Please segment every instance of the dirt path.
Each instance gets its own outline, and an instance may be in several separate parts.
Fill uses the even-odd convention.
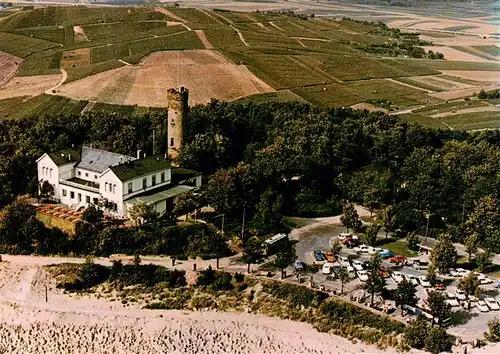
[[[216,17],[212,15],[209,11],[197,8],[198,11],[204,14],[212,19],[218,23],[222,25],[226,25],[227,24],[221,21]]]
[[[204,30],[195,30],[195,32],[199,38],[201,42],[202,42],[206,49],[211,49],[215,48],[213,46],[208,39],[203,31]]]
[[[245,40],[241,32],[235,27],[231,25],[230,27],[234,29],[237,32],[240,39],[245,46],[250,47],[250,46]]]
[[[286,32],[285,30],[277,25],[273,22],[269,22],[270,25],[280,31],[285,32]]]
[[[166,9],[162,7],[155,7],[154,10],[161,13],[165,14],[167,16],[177,20],[183,23],[189,22],[188,21],[178,16]]]
[[[435,91],[430,90],[415,86],[395,80],[390,78],[386,78],[385,80],[401,85],[415,89],[426,92],[427,93],[434,93]]]
[[[86,34],[81,26],[74,26],[73,29],[73,31],[75,35],[75,43],[83,42],[85,41],[89,41],[89,40]]]
[[[500,115],[500,109],[492,105],[490,106],[479,107],[471,108],[461,109],[454,112],[446,112],[433,115],[431,115],[431,118],[438,118],[452,116],[462,114],[474,113],[485,112],[492,112],[496,111],[499,112],[499,117]]]
[[[54,86],[45,91],[46,94],[53,94],[60,86],[64,84],[64,83],[67,79],[68,76],[66,70],[64,69],[60,69],[62,76],[58,83]]]
[[[294,38],[302,47],[307,48],[307,46],[298,38]]]
[[[271,32],[269,28],[266,27],[263,23],[259,22],[257,22],[256,25],[257,25],[261,28],[265,30],[267,32]]]

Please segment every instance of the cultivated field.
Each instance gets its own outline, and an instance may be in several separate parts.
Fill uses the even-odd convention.
[[[208,103],[212,97],[222,100],[232,100],[248,95],[274,91],[271,87],[256,77],[243,66],[235,65],[216,52],[207,50],[182,51],[159,52],[152,54],[146,58],[137,66],[128,65],[121,68],[105,72],[61,86],[57,91],[57,95],[62,95],[77,99],[90,100],[115,104],[163,107],[167,107],[167,87],[187,86],[190,90],[190,104]]]
[[[55,75],[32,76],[20,77],[16,77],[12,78],[9,82],[0,87],[0,99],[4,99],[8,98],[26,96],[36,96],[57,85],[60,80],[62,76],[60,73]]]
[[[350,106],[371,108],[371,100],[385,100],[396,111],[468,96],[484,88],[495,88],[500,70],[499,51],[489,33],[495,26],[487,15],[468,18],[442,19],[425,13],[380,8],[322,2],[315,4],[303,1],[292,2],[301,11],[320,11],[323,17],[309,18],[291,13],[251,12],[233,12],[220,9],[263,10],[292,6],[284,3],[217,2],[217,9],[196,0],[187,1],[200,8],[156,7],[51,7],[20,11],[0,21],[0,50],[24,59],[16,73],[17,77],[29,76],[34,87],[25,92],[24,86],[10,84],[0,89],[3,98],[35,95],[55,86],[46,84],[48,79],[64,70],[65,82],[51,94],[100,103],[146,107],[165,107],[167,88],[182,85],[191,89],[190,104],[204,103],[213,98],[232,100],[251,95],[251,101],[282,100],[302,100],[318,106]],[[395,41],[394,32],[372,23],[339,19],[344,16],[383,21],[411,32],[422,31],[421,39],[433,42],[427,49],[443,53],[446,60],[414,59],[396,53],[394,57],[365,49]]]
[[[12,77],[16,71],[21,61],[21,59],[12,55],[0,51],[0,86]]]

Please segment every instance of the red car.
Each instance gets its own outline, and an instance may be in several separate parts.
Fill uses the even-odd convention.
[[[436,290],[445,290],[446,288],[442,283],[438,282],[436,282],[434,287],[435,287]]]
[[[405,257],[400,255],[396,255],[398,256],[392,257],[388,259],[390,263],[403,263],[408,259]]]
[[[384,278],[388,278],[389,276],[389,274],[387,270],[384,266],[380,266],[380,276]]]

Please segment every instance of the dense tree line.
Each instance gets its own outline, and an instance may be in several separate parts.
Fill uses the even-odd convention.
[[[405,231],[423,231],[429,216],[429,235],[448,231],[454,240],[463,241],[470,233],[478,233],[478,244],[496,251],[500,249],[498,206],[500,186],[500,134],[497,130],[471,133],[430,129],[403,121],[394,116],[347,109],[319,109],[297,102],[260,104],[237,102],[228,103],[215,101],[192,107],[185,121],[184,137],[185,145],[180,156],[180,165],[202,172],[208,182],[202,203],[208,203],[226,215],[227,228],[239,229],[244,214],[247,227],[263,234],[270,232],[280,225],[281,215],[322,216],[340,214],[346,199],[364,204],[374,211],[385,209],[384,226]],[[0,121],[0,206],[11,202],[15,196],[34,191],[37,187],[35,159],[43,153],[87,142],[118,152],[133,155],[137,148],[152,154],[152,136],[155,129],[157,145],[156,152],[162,151],[165,140],[166,112],[128,117],[104,113],[74,116],[47,116]]]

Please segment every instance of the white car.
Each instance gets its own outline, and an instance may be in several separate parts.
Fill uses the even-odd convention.
[[[429,265],[428,262],[419,260],[415,260],[412,265],[414,269],[420,270],[424,270],[428,269]]]
[[[494,298],[488,297],[489,298],[485,298],[484,301],[490,310],[500,310],[500,307],[496,300]]]
[[[472,295],[469,296],[469,301],[472,302],[477,302],[479,300],[476,296]]]
[[[382,251],[382,248],[372,248],[370,249],[369,249],[368,253],[371,255],[379,253]]]
[[[357,275],[360,280],[361,281],[365,282],[368,281],[368,272],[364,270],[362,270],[357,272]]]
[[[452,307],[459,307],[460,305],[460,304],[457,300],[453,295],[448,293],[448,297],[449,297],[446,301],[446,303],[450,305]]]
[[[459,276],[459,272],[458,274],[457,270],[453,269],[450,269],[449,274],[450,272],[450,275],[454,277],[458,277]]]
[[[357,240],[357,236],[354,235],[349,233],[342,233],[337,236],[337,238],[341,241],[342,241],[348,238],[352,238],[356,237]]]
[[[358,247],[354,247],[353,250],[358,253],[369,253],[371,249],[374,249],[370,246],[365,245],[361,245]]]
[[[334,265],[330,263],[325,263],[324,265],[323,263],[322,270],[322,274],[329,275],[327,274],[331,274],[331,267]]]
[[[471,272],[472,271],[461,268],[457,268],[456,271],[458,274],[458,276],[463,277],[469,275]]]
[[[423,285],[421,286],[425,288],[429,288],[431,287],[431,283],[427,280],[426,276],[420,276],[418,277],[420,284]]]
[[[396,284],[398,284],[404,280],[404,275],[402,273],[395,271],[397,272],[392,272],[392,277]]]
[[[418,278],[418,277],[414,275],[409,275],[407,274],[405,275],[408,280],[409,281],[413,284],[415,285],[419,285]]]
[[[493,281],[493,280],[490,279],[485,277],[486,278],[483,278],[479,279],[479,284],[482,285],[486,285],[494,282]]]
[[[344,267],[349,267],[351,265],[348,258],[346,257],[340,256],[338,259],[341,266]]]
[[[353,268],[357,271],[361,271],[363,270],[363,266],[362,262],[361,262],[357,260],[353,260],[352,263]]]
[[[485,302],[486,301],[478,301],[477,304],[478,309],[482,312],[489,312],[489,308]]]
[[[460,301],[465,301],[467,297],[466,294],[466,292],[462,290],[458,289],[457,289],[455,293],[456,298]]]

